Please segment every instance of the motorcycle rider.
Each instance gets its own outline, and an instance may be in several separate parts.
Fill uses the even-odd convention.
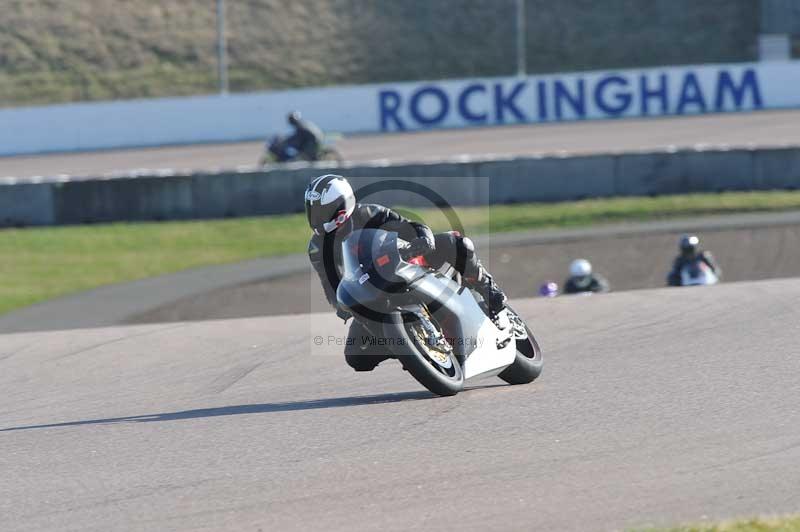
[[[311,161],[317,160],[320,149],[322,145],[324,136],[320,128],[310,121],[303,119],[299,111],[291,111],[287,117],[287,122],[294,128],[294,132],[285,141],[285,148],[290,148],[298,152],[295,157],[305,159]]]
[[[576,259],[569,266],[570,276],[564,284],[563,294],[594,293],[608,292],[610,289],[608,281],[603,277],[593,272],[592,265],[588,260],[582,259]]]
[[[342,271],[341,243],[352,231],[368,227],[397,232],[402,239],[410,242],[409,255],[424,255],[431,266],[437,268],[447,262],[457,268],[461,274],[464,285],[478,292],[483,298],[490,313],[496,314],[505,307],[506,297],[477,258],[473,242],[456,231],[434,234],[426,225],[409,220],[396,212],[381,205],[357,203],[353,188],[343,176],[327,174],[312,180],[305,192],[305,208],[309,225],[313,231],[308,248],[309,259],[319,277],[327,300],[336,310],[337,316],[347,321],[351,316],[348,312],[338,307],[336,292]],[[345,353],[347,363],[357,371],[369,371],[387,357],[377,354],[364,353],[364,346],[352,347],[348,341]],[[350,338],[361,338],[367,335],[358,322],[354,322],[350,331]],[[332,246],[332,256],[335,264],[325,264],[325,246]]]
[[[711,253],[700,249],[700,242],[698,236],[691,234],[683,234],[679,240],[679,254],[674,260],[672,268],[667,277],[667,284],[670,286],[682,286],[681,272],[684,267],[692,264],[697,261],[701,261],[707,265],[720,281],[722,278],[722,271]]]

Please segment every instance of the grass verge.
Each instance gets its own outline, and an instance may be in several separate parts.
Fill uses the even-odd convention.
[[[200,266],[235,262],[252,258],[304,252],[310,234],[302,214],[293,215],[225,220],[154,223],[122,223],[101,225],[0,230],[0,313],[55,297],[104,285],[150,277]],[[728,213],[780,211],[800,209],[800,192],[758,192],[602,199],[560,203],[507,205],[488,208],[459,208],[457,214],[468,233],[504,232],[529,229],[575,227],[613,222],[634,221]],[[439,211],[425,210],[409,211],[404,211],[440,230],[450,227]]]
[[[681,526],[676,528],[660,529],[649,529],[640,532],[800,532],[800,516],[792,517],[770,518],[762,518],[733,521],[716,524],[704,524]]]

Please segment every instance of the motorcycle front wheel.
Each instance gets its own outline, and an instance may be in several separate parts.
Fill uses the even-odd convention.
[[[514,363],[498,375],[501,380],[513,385],[530,383],[540,375],[543,367],[543,360],[541,348],[529,328],[514,310],[508,307],[508,315],[514,330],[516,345],[516,355]]]
[[[331,161],[335,162],[340,165],[343,164],[344,160],[341,154],[334,148],[330,147],[326,147],[321,150],[319,156],[319,161]]]
[[[426,312],[422,314],[411,314],[404,316],[403,323],[405,331],[409,339],[414,353],[399,358],[403,366],[417,381],[434,394],[442,396],[451,396],[456,394],[464,388],[464,376],[462,368],[452,348],[445,338],[439,325]]]

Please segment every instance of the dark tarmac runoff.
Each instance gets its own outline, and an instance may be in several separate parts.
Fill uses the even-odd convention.
[[[722,266],[726,282],[800,276],[800,213],[781,213],[726,216],[595,227],[587,229],[539,231],[479,236],[476,240],[479,254],[506,293],[515,299],[535,296],[540,285],[551,279],[563,286],[571,260],[581,257],[589,259],[596,271],[609,279],[613,291],[662,287],[677,250],[677,239],[682,232],[699,232],[705,247],[712,251]],[[317,276],[311,272],[305,257],[298,257],[297,265],[304,269],[288,274],[223,286],[170,301],[143,312],[128,315],[123,321],[127,323],[141,323],[233,318],[328,310]],[[0,331],[13,325],[10,318],[0,318]],[[33,312],[20,316],[29,319],[32,326],[36,318]]]
[[[434,161],[467,155],[474,157],[550,154],[582,154],[722,146],[739,147],[774,147],[800,144],[800,110],[781,110],[730,114],[716,114],[686,117],[590,121],[554,124],[489,127],[344,137],[336,146],[347,160],[355,163],[379,160],[386,162]],[[168,169],[191,171],[211,171],[255,166],[263,150],[263,140],[247,142],[164,147],[154,148],[10,157],[0,157],[0,176],[25,178],[66,174],[76,176],[97,176],[134,171]]]
[[[608,530],[797,511],[800,506],[800,397],[798,352],[800,281],[790,279],[726,284],[708,288],[641,290],[595,297],[513,301],[542,342],[546,369],[534,384],[512,387],[491,378],[452,398],[433,398],[390,360],[371,373],[357,375],[345,365],[337,341],[346,329],[331,313],[0,335],[0,531],[255,530]]]
[[[686,232],[699,233],[704,246],[715,254],[723,268],[725,282],[791,277],[800,277],[800,212],[780,213],[757,213],[608,225],[562,230],[544,230],[476,236],[475,240],[479,254],[506,293],[513,298],[526,298],[535,295],[540,284],[548,280],[563,282],[570,262],[579,257],[590,259],[596,271],[609,278],[614,291],[664,287],[666,274],[676,253],[678,236]],[[208,320],[329,311],[319,281],[311,271],[307,255],[291,255],[282,257],[263,258],[234,264],[204,267],[128,283],[106,286],[34,305],[0,316],[0,334],[28,331],[98,327],[127,324]]]

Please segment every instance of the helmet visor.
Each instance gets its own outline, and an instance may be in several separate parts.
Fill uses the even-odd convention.
[[[306,204],[306,213],[310,228],[328,233],[333,231],[345,222],[349,217],[343,201],[340,201],[330,205]]]
[[[317,206],[306,203],[306,213],[309,226],[313,229],[318,230],[323,230],[323,224],[329,221],[323,216],[327,213],[322,212],[325,210]]]

